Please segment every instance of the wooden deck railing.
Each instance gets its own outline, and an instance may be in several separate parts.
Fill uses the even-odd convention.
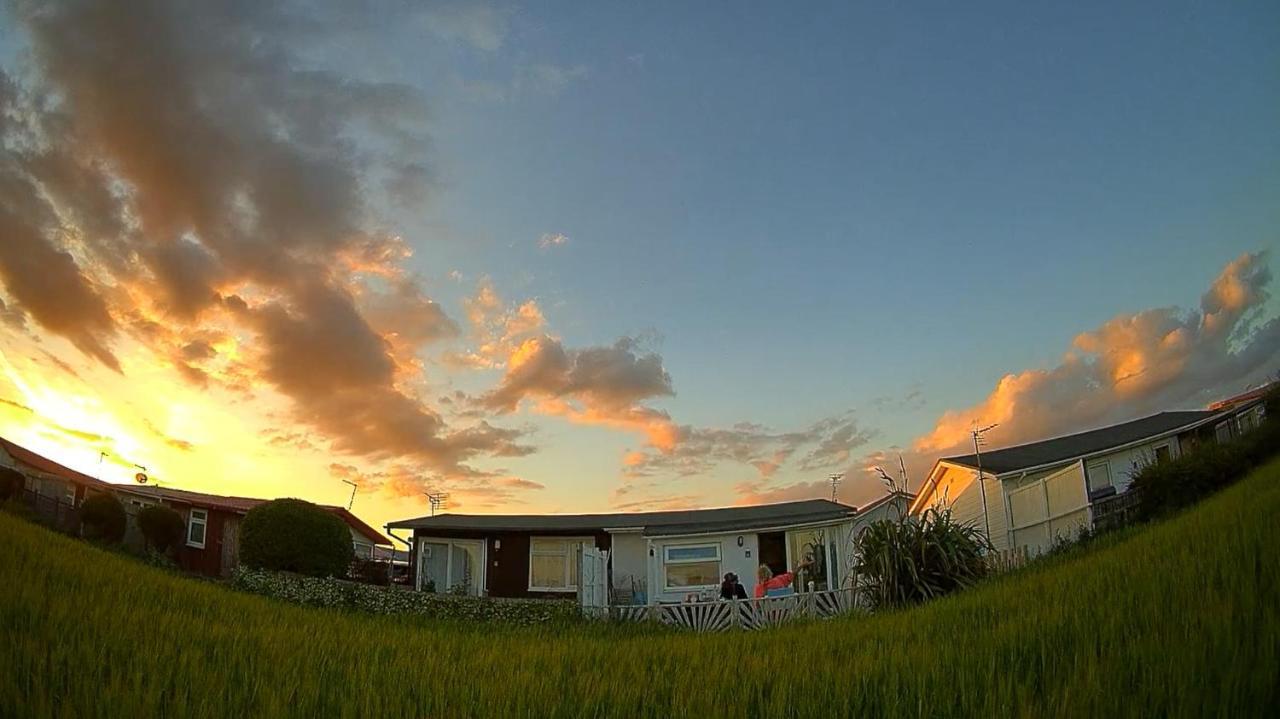
[[[697,631],[726,631],[735,629],[752,630],[775,626],[797,619],[808,618],[828,618],[858,610],[855,591],[850,588],[834,590],[800,593],[783,596],[741,600],[726,600],[672,604],[608,606],[582,609],[589,618],[625,622],[650,621]]]
[[[1141,499],[1140,494],[1134,488],[1094,502],[1092,506],[1093,516],[1093,527],[1095,532],[1101,532],[1115,529],[1128,525],[1136,520]]]

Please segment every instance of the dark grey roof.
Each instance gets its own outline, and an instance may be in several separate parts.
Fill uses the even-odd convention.
[[[1201,422],[1219,413],[1205,410],[1201,411],[1168,411],[1132,421],[1075,434],[1011,447],[981,452],[981,462],[983,471],[1001,474],[1069,461],[1098,452],[1169,433]],[[944,461],[976,468],[978,462],[974,454],[943,458]]]
[[[429,529],[479,532],[487,531],[592,532],[610,528],[639,528],[649,535],[665,535],[722,531],[733,531],[814,522],[840,518],[857,512],[853,507],[821,499],[783,503],[698,510],[570,515],[478,515],[444,514],[389,523],[388,528]]]

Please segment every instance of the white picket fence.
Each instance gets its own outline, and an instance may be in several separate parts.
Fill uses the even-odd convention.
[[[776,626],[796,619],[811,618],[828,618],[858,610],[855,589],[846,588],[748,600],[725,600],[671,604],[583,607],[584,614],[590,618],[623,622],[650,621],[697,631],[753,630]]]

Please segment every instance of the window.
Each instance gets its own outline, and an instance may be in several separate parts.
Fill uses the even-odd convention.
[[[820,529],[792,531],[787,533],[789,553],[789,566],[794,567],[802,562],[809,562],[810,566],[802,572],[797,571],[795,581],[798,588],[803,591],[807,586],[807,582],[812,581],[818,591],[827,591],[829,583],[827,573],[828,564],[826,560],[827,546],[825,529]]]
[[[1263,418],[1263,407],[1259,405],[1252,408],[1239,416],[1239,426],[1242,433],[1251,431],[1261,425]]]
[[[188,546],[196,548],[204,548],[205,546],[208,517],[207,510],[194,508],[190,510],[188,518],[187,541]]]
[[[1156,465],[1169,461],[1171,458],[1171,450],[1169,445],[1165,444],[1154,448],[1154,457]]]
[[[1112,486],[1112,480],[1108,461],[1103,461],[1098,463],[1090,464],[1087,468],[1087,473],[1088,485],[1090,492],[1098,492],[1106,489]]]
[[[1221,444],[1229,442],[1232,437],[1232,433],[1230,420],[1218,424],[1215,428],[1215,433],[1216,441]]]
[[[446,593],[480,597],[484,592],[485,554],[484,541],[478,540],[421,538],[419,542],[417,586],[419,590],[434,593]]]
[[[578,552],[583,543],[590,540],[575,538],[532,537],[530,541],[530,557],[529,590],[534,591],[555,591],[572,592],[578,590]]]
[[[718,587],[720,582],[720,565],[721,559],[720,544],[710,544],[666,546],[663,550],[663,559],[666,590],[698,589]]]

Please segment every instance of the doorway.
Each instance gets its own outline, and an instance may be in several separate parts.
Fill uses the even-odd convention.
[[[758,534],[759,563],[767,566],[777,575],[787,571],[787,549],[785,532],[768,532]]]

